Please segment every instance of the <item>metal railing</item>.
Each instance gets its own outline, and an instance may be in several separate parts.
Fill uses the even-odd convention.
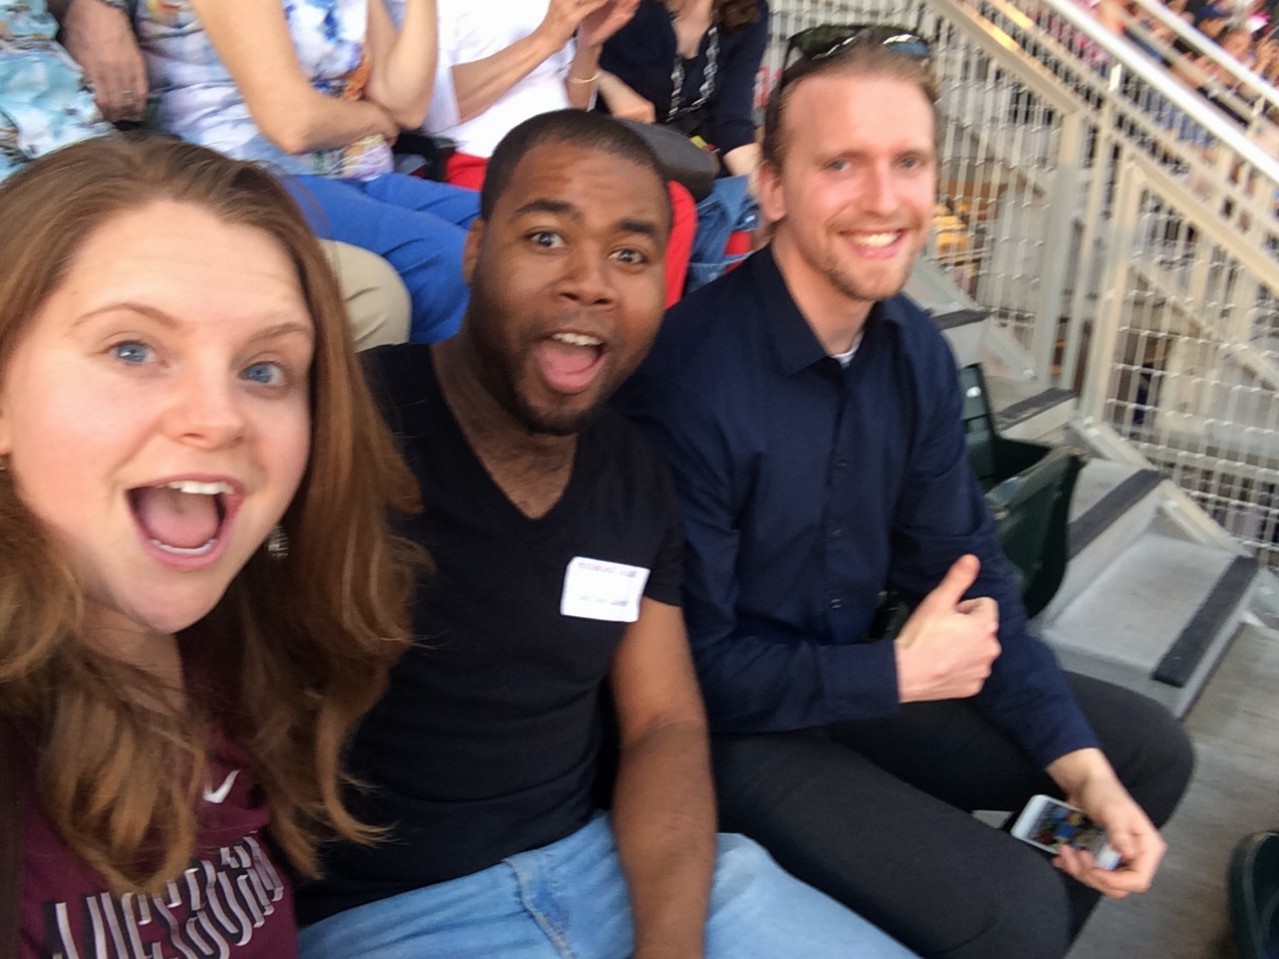
[[[1151,55],[1176,56],[1167,41],[1180,36],[1183,46],[1198,42],[1198,34],[1165,13],[1157,0],[1138,0],[1132,31],[1147,53],[1068,0],[934,0],[873,5],[835,0],[773,0],[773,35],[761,88],[780,71],[786,36],[815,23],[896,22],[934,41],[944,123],[937,226],[930,253],[957,285],[991,313],[989,337],[1012,368],[1044,384],[1071,387],[1081,395],[1076,426],[1102,455],[1161,467],[1199,508],[1204,536],[1219,536],[1222,527],[1267,566],[1279,568],[1279,129],[1279,92],[1207,43],[1208,71],[1174,70]],[[1208,100],[1209,94],[1237,115],[1233,119]],[[1178,75],[1206,86],[1199,92]]]

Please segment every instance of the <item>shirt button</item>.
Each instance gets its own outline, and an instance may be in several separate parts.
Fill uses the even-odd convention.
[[[843,534],[842,528],[837,527],[830,530],[830,539],[836,539],[840,538]]]
[[[843,603],[842,599],[838,598],[834,598],[830,600],[830,608],[835,609],[839,609],[843,607]]]
[[[835,466],[838,469],[842,469],[847,468],[848,462],[845,458],[836,459]]]

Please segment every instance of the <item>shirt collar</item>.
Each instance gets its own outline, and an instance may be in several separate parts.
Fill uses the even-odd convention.
[[[771,341],[776,359],[783,375],[790,376],[803,370],[829,355],[791,296],[773,255],[770,245],[751,258],[758,301],[766,305],[766,335]],[[897,296],[874,304],[865,324],[864,333],[886,321],[900,325],[903,321]]]

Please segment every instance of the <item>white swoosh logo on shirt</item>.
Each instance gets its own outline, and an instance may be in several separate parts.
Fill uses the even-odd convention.
[[[229,773],[221,785],[217,790],[211,790],[206,786],[203,792],[203,798],[208,802],[214,804],[219,804],[223,803],[229,794],[240,770],[236,769]]]

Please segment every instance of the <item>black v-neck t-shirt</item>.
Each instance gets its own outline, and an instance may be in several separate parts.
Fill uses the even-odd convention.
[[[418,589],[414,612],[415,644],[393,669],[388,692],[360,726],[349,768],[369,789],[352,797],[351,807],[365,821],[390,827],[389,839],[372,846],[337,845],[325,858],[326,879],[299,888],[299,916],[305,924],[347,908],[488,868],[508,856],[554,842],[586,824],[594,810],[592,792],[601,737],[601,694],[626,623],[562,613],[567,572],[574,559],[592,569],[649,570],[643,595],[666,604],[679,605],[682,543],[673,495],[664,466],[620,416],[607,410],[580,434],[570,478],[560,500],[542,517],[530,520],[505,496],[473,452],[442,397],[426,345],[382,347],[364,354],[370,384],[421,488],[423,510],[400,530],[428,550],[437,569]]]

